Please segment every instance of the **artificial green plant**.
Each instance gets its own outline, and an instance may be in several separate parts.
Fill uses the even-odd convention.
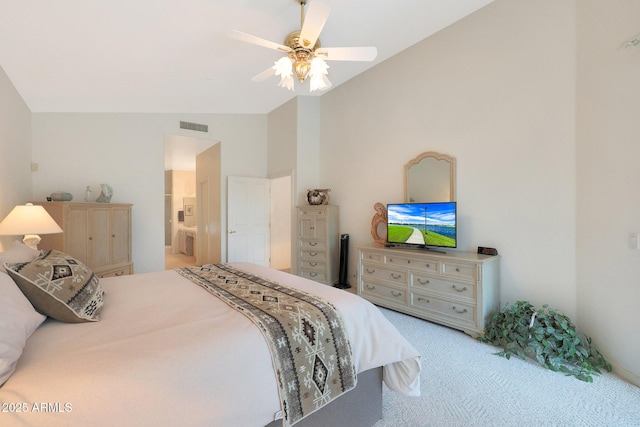
[[[516,304],[506,307],[501,311],[493,314],[483,334],[479,335],[478,340],[504,348],[496,354],[508,358],[513,354],[522,359],[529,357],[536,359],[540,365],[553,371],[557,371],[573,376],[582,381],[593,382],[593,375],[601,373],[600,369],[611,371],[611,366],[600,352],[592,346],[592,340],[584,334],[577,332],[575,326],[567,316],[544,305],[538,310],[527,301],[518,301]]]

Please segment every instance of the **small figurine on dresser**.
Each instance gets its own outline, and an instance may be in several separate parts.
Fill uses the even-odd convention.
[[[101,191],[100,195],[96,200],[96,202],[103,203],[110,203],[113,193],[112,187],[107,184],[101,184]]]

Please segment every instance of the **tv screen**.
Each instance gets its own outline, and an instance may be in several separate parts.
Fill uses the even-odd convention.
[[[457,248],[457,209],[456,202],[434,202],[432,203],[421,203],[387,204],[387,211],[388,222],[387,227],[387,241],[391,244],[400,244],[435,247]]]

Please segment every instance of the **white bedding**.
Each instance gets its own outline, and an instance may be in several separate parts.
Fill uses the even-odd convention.
[[[269,351],[262,335],[252,322],[174,271],[100,279],[106,294],[102,321],[95,323],[66,324],[49,319],[30,337],[13,375],[0,389],[0,425],[75,426],[119,425],[124,426],[264,426],[273,420],[280,407]],[[251,264],[236,263],[236,267],[314,294],[331,301],[341,311],[350,339],[357,372],[384,365],[383,377],[386,385],[393,390],[409,395],[419,395],[420,355],[386,319],[375,306],[353,294],[295,276]]]

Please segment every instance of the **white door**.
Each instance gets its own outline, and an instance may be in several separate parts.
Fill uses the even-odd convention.
[[[228,176],[227,227],[227,256],[229,262],[248,262],[269,267],[270,263],[270,179]]]
[[[197,155],[196,160],[196,221],[197,225],[196,248],[196,261],[197,265],[221,262],[222,237],[221,232],[221,180],[220,176],[221,154],[221,144],[218,143]]]

